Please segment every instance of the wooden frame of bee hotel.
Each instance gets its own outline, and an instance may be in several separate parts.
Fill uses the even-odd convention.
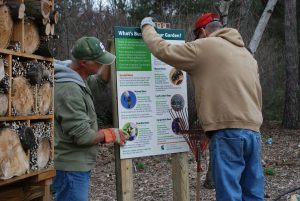
[[[53,117],[53,84],[54,78],[53,59],[50,53],[45,49],[45,45],[54,34],[54,26],[57,22],[58,16],[54,9],[54,0],[0,0],[0,31],[1,35],[0,42],[0,196],[1,200],[50,200],[50,185],[55,174],[53,166]]]

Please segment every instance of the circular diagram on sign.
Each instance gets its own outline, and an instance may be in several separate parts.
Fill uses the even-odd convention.
[[[176,85],[180,85],[182,82],[184,78],[183,72],[180,70],[173,68],[172,68],[169,74],[169,78],[172,83],[172,84]]]
[[[172,122],[172,130],[175,134],[179,134],[179,133],[181,130],[181,126],[184,126],[179,124],[183,124],[183,120],[180,118],[175,118]]]
[[[132,91],[126,90],[128,91],[124,91],[121,96],[121,103],[124,108],[129,109],[133,108],[136,104],[137,98],[136,100],[136,96]]]
[[[179,94],[174,94],[176,95],[172,96],[171,101],[171,106],[173,110],[178,111],[183,109],[185,102],[184,97]]]
[[[135,123],[132,122],[128,122],[124,124],[122,128],[122,132],[123,132],[126,138],[126,140],[131,141],[135,140],[138,135],[138,129]]]

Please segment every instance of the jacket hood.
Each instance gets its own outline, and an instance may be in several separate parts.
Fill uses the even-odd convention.
[[[55,82],[73,82],[83,87],[86,87],[85,83],[79,74],[75,71],[70,68],[71,60],[59,61],[61,60],[55,60],[54,65],[54,76]]]
[[[220,37],[226,40],[235,45],[240,47],[244,47],[245,45],[241,36],[237,30],[236,29],[228,28],[222,28],[212,33],[209,37]]]

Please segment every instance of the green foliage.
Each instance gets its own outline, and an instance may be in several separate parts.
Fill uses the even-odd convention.
[[[137,169],[140,171],[144,170],[145,168],[145,164],[142,162],[138,162],[136,165]]]
[[[264,174],[269,175],[275,175],[275,169],[272,167],[265,167],[264,170]]]

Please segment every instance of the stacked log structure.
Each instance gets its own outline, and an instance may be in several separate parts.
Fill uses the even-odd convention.
[[[51,47],[48,45],[52,39],[58,38],[55,34],[55,26],[59,20],[59,12],[54,9],[54,2],[50,0],[0,0],[0,29],[1,35],[0,44],[0,48],[7,48],[21,51],[25,52],[29,54],[38,54],[42,56],[52,56],[53,51],[48,49]],[[25,43],[21,49],[17,47],[21,42],[21,44]],[[20,30],[23,29],[23,32]]]
[[[0,114],[0,199],[19,200],[30,200],[42,197],[43,200],[49,200],[49,196],[51,180],[55,173],[53,165],[54,139],[54,125],[53,103],[54,59],[51,50],[47,49],[49,41],[57,36],[54,35],[54,28],[58,21],[59,17],[59,13],[54,10],[54,0],[0,0]]]

